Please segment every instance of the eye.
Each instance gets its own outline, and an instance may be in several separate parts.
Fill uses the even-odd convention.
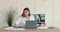
[[[26,13],[28,12],[23,12]]]

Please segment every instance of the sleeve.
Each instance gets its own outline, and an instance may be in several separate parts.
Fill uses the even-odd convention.
[[[15,24],[18,26],[25,26],[25,19],[24,18],[20,18],[18,21],[17,20]]]

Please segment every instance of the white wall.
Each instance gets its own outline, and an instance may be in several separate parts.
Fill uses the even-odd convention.
[[[60,28],[60,3],[59,5],[60,1],[60,0],[54,0],[54,26]]]
[[[46,8],[45,15],[45,19],[47,24],[46,25],[46,26],[51,27],[55,26],[54,25],[53,18],[53,10],[52,6],[53,6],[52,0],[46,0],[47,2],[46,1],[47,4],[45,8]]]

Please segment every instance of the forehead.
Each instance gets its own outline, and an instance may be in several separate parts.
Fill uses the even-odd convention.
[[[24,12],[28,12],[28,10],[24,10]]]

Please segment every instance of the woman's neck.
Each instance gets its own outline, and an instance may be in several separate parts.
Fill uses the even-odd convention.
[[[29,16],[25,16],[26,20],[27,19],[31,18]]]

